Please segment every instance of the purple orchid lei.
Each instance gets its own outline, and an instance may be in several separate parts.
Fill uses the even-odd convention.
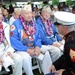
[[[23,26],[25,31],[27,34],[27,35],[31,36],[35,34],[36,32],[36,28],[33,20],[31,21],[30,26],[28,25],[27,24],[23,17],[21,15],[19,18],[22,23]]]

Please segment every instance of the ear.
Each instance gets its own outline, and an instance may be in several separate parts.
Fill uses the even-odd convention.
[[[24,17],[23,13],[22,12],[21,16]]]
[[[66,26],[62,26],[62,27],[65,31],[67,28]]]

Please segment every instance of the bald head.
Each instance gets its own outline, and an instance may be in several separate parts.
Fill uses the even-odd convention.
[[[22,14],[21,14],[25,21],[26,20],[28,22],[30,22],[32,19],[32,15],[33,17],[32,12],[24,11],[23,10]]]
[[[19,18],[19,17],[21,14],[21,8],[15,8],[14,13],[15,17],[18,18]]]

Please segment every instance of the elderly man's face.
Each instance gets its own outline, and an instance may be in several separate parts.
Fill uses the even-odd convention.
[[[46,20],[48,20],[50,17],[50,12],[44,11],[42,13],[42,17]]]
[[[22,14],[21,13],[20,11],[18,11],[14,12],[14,13],[16,17],[16,18],[20,18],[18,17]]]
[[[30,22],[32,19],[32,12],[30,11],[24,11],[23,14],[23,18],[28,22]]]

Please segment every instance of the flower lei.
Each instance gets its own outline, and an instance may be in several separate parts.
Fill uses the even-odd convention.
[[[23,26],[25,31],[27,34],[27,35],[31,36],[35,34],[36,33],[36,29],[33,19],[30,23],[30,27],[29,25],[27,25],[26,21],[24,21],[24,19],[21,15],[19,18],[22,23]]]
[[[0,45],[4,40],[4,33],[3,26],[2,22],[0,22]]]
[[[50,35],[53,33],[52,26],[52,22],[49,20],[47,20],[47,25],[45,22],[42,16],[41,17],[42,23],[44,24],[47,34]]]

